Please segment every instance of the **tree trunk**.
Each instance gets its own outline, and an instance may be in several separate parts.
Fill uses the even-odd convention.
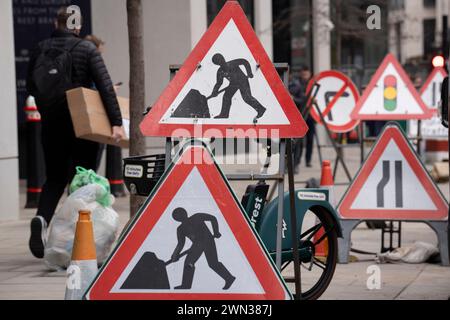
[[[145,103],[145,71],[143,41],[143,29],[142,6],[141,0],[127,0],[127,10],[128,24],[129,44],[130,66],[130,152],[130,156],[143,155],[145,152],[145,141],[139,129],[139,125],[142,120]],[[143,197],[131,195],[130,202],[130,218],[134,215],[142,205],[144,201]]]

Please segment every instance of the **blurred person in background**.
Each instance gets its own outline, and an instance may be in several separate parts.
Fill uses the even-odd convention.
[[[79,166],[89,169],[96,169],[99,148],[99,144],[91,141],[76,138],[69,110],[65,92],[73,88],[82,87],[90,88],[94,84],[99,92],[111,124],[113,128],[112,138],[118,141],[125,136],[122,124],[122,119],[117,99],[112,82],[100,53],[92,42],[84,40],[79,37],[82,21],[82,17],[79,25],[72,26],[69,21],[74,15],[65,6],[58,10],[55,25],[56,29],[49,39],[40,42],[33,52],[28,66],[27,85],[28,92],[35,97],[42,120],[42,141],[47,178],[42,190],[36,215],[30,222],[31,231],[29,246],[31,253],[38,258],[43,258],[47,231],[47,227],[51,221],[64,190],[75,174],[75,167]]]
[[[311,70],[305,64],[299,68],[298,75],[296,73],[293,75],[289,84],[289,91],[299,111],[304,115],[307,103],[307,94],[306,92],[308,84],[312,77]],[[294,155],[294,167],[295,173],[299,173],[299,167],[303,153],[304,146],[306,143],[306,154],[305,152],[306,167],[310,168],[312,166],[311,162],[313,153],[313,147],[315,132],[315,122],[311,115],[310,116],[308,111],[306,118],[306,123],[309,129],[305,137],[300,139],[295,139],[293,147]]]

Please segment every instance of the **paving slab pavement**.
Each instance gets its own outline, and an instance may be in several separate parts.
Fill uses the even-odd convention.
[[[448,299],[450,295],[450,268],[432,264],[376,264],[373,256],[355,255],[360,261],[347,264],[338,264],[332,283],[321,299],[351,300],[374,299],[392,300],[397,299]],[[51,272],[47,269],[42,260],[34,259],[28,250],[29,220],[34,214],[35,210],[21,209],[20,220],[0,223],[0,299],[60,300],[64,298],[65,286],[65,272]],[[355,229],[352,235],[352,240],[354,247],[365,251],[376,252],[380,251],[380,230],[369,230],[364,223]],[[436,237],[434,233],[427,225],[420,223],[403,223],[402,244],[409,245],[418,240],[436,244]],[[377,290],[368,290],[367,285],[368,274],[367,267],[377,265],[381,271],[381,288]],[[114,205],[120,216],[120,223],[122,227],[127,223],[129,215],[128,197],[118,199]],[[296,176],[296,180],[305,180],[311,177],[320,178],[320,166],[315,156],[314,168],[308,169],[301,167],[301,172]],[[359,159],[357,150],[347,150],[346,161],[354,175],[359,165]],[[248,183],[242,182],[231,182],[231,186],[240,199]],[[224,172],[245,172],[248,168],[224,166]],[[21,186],[21,208],[25,204],[25,187],[22,181]],[[337,186],[336,195],[338,200],[345,191],[346,186]],[[448,199],[448,183],[438,185]],[[338,181],[346,181],[342,170],[338,170]],[[293,276],[293,268],[288,268],[284,274]],[[328,154],[328,159],[334,159],[333,154]],[[299,182],[298,187],[304,186]],[[293,286],[289,285],[293,291]]]

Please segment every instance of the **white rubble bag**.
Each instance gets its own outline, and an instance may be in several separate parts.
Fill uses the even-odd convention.
[[[100,184],[89,184],[82,187],[70,194],[61,207],[55,214],[50,224],[47,241],[44,253],[44,260],[46,265],[53,270],[59,270],[67,268],[70,263],[75,232],[76,224],[78,220],[79,210],[87,210],[91,211],[91,218],[93,225],[95,242],[96,246],[97,261],[99,265],[103,263],[109,255],[112,245],[115,241],[118,235],[119,229],[119,218],[117,212],[113,210],[110,206],[103,206],[96,201],[104,197],[106,191]],[[111,194],[111,206],[115,200]]]
[[[439,253],[437,246],[425,242],[417,241],[411,246],[407,246],[395,249],[395,250],[377,255],[376,260],[379,263],[393,263],[397,262],[412,263],[423,263],[427,261],[434,255]]]

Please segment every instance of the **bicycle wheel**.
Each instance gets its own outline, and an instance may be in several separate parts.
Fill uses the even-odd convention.
[[[300,247],[309,249],[311,253],[309,257],[301,257],[301,279],[302,299],[309,300],[316,300],[323,294],[328,287],[333,277],[336,265],[338,252],[337,251],[337,227],[330,213],[324,208],[318,207],[314,207],[306,213],[302,224],[302,228],[300,238]],[[292,275],[294,271],[292,261],[286,261],[282,268],[283,273]],[[293,277],[285,277],[287,282],[294,282]]]

